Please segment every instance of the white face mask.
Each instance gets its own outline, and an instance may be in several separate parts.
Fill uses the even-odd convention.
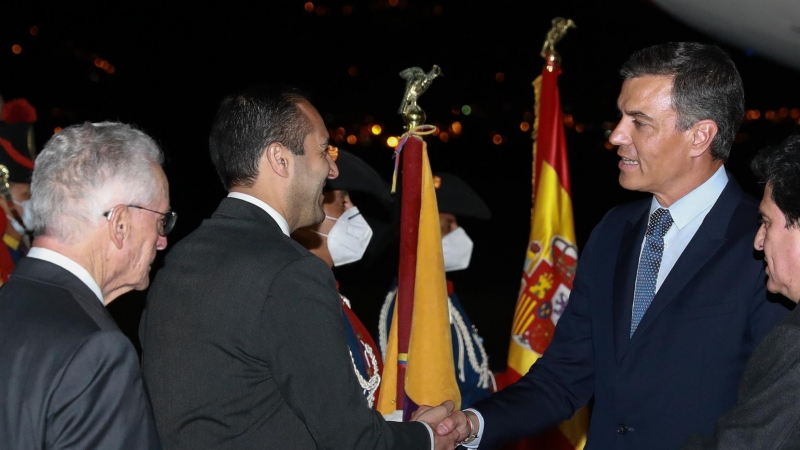
[[[32,220],[31,215],[31,209],[29,205],[29,200],[21,201],[12,200],[14,204],[18,205],[23,209],[23,213],[21,218],[23,222],[29,226]],[[24,236],[28,233],[28,229],[25,228],[25,226],[15,219],[12,215],[6,214],[6,216],[10,221],[13,227],[19,234]]]
[[[29,231],[32,225],[32,210],[30,207],[30,200],[19,201],[13,200],[13,204],[14,203],[22,208],[23,211],[21,219]]]
[[[469,265],[473,248],[473,243],[462,227],[458,227],[443,237],[442,241],[444,265],[446,272],[461,270],[466,269]]]
[[[359,211],[357,207],[351,207],[345,211],[338,219],[328,216],[325,217],[336,222],[327,235],[320,233],[316,233],[327,237],[327,244],[334,266],[339,266],[358,261],[362,258],[374,232]]]

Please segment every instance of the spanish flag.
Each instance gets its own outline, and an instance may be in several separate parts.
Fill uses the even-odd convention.
[[[533,83],[535,96],[535,118],[533,136],[533,204],[531,216],[531,228],[511,335],[507,369],[497,382],[503,387],[518,380],[544,352],[549,344],[559,318],[567,305],[575,273],[578,255],[574,227],[565,135],[557,81],[561,69],[555,62],[549,62]],[[570,420],[542,435],[512,445],[507,448],[524,449],[571,450],[584,448],[588,426],[588,409],[584,407]]]
[[[384,415],[403,410],[403,420],[407,421],[419,405],[438,405],[448,399],[454,401],[456,409],[461,405],[453,359],[446,284],[436,195],[425,142],[413,133],[403,141],[403,182],[402,187],[400,261],[398,277],[398,293],[388,340],[381,391],[377,408]]]

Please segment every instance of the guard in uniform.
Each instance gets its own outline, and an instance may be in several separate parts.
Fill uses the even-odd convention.
[[[491,218],[490,210],[480,197],[459,177],[446,173],[436,173],[434,178],[441,230],[445,273],[466,269],[469,265],[473,247],[473,242],[462,227],[458,225],[458,217],[469,217],[487,220]],[[496,391],[496,383],[477,329],[468,317],[456,294],[452,281],[447,279],[453,351],[457,380],[462,400],[462,407],[466,407]],[[385,358],[393,310],[397,293],[396,283],[386,297],[380,312],[379,325],[379,337],[381,353]]]
[[[36,151],[33,126],[37,119],[36,111],[26,99],[15,99],[4,103],[0,115],[0,177],[0,203],[6,218],[3,237],[5,247],[12,262],[11,269],[16,262],[25,255],[30,247],[31,236],[30,227],[26,222],[30,218],[29,202],[31,194],[30,185]],[[0,258],[0,273],[7,278],[8,267],[1,263],[7,259],[3,254]]]
[[[391,202],[391,196],[387,185],[371,166],[353,154],[333,146],[330,150],[339,169],[339,177],[327,180],[323,193],[324,197],[323,206],[326,216],[323,222],[315,226],[298,229],[291,235],[295,240],[326,262],[332,268],[355,262],[362,258],[373,235],[373,230],[350,197],[350,192],[359,192],[369,194],[388,210]],[[355,372],[368,403],[371,408],[376,404],[379,393],[383,363],[378,347],[366,328],[353,311],[349,299],[340,293],[343,320]]]

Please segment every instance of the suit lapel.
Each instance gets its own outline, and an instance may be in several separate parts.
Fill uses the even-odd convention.
[[[97,324],[102,330],[119,330],[119,328],[111,315],[95,294],[89,287],[73,274],[65,269],[51,262],[34,258],[22,258],[12,273],[11,277],[25,278],[36,282],[58,286],[67,290],[81,307]]]
[[[642,244],[647,225],[649,212],[649,201],[638,217],[634,216],[628,221],[622,235],[621,245],[616,264],[613,287],[613,311],[615,347],[618,362],[620,362],[630,340],[630,334],[633,296],[639,258]]]
[[[726,232],[732,216],[741,198],[742,192],[738,185],[729,174],[728,184],[707,215],[699,228],[663,282],[633,335],[624,350],[618,356],[619,362],[624,355],[649,328],[666,307],[672,302],[681,291],[724,244],[726,240]]]

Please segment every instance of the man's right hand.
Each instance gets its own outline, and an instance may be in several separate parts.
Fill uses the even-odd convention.
[[[439,424],[436,425],[434,429],[439,436],[444,436],[452,434],[457,434],[459,437],[456,442],[459,442],[469,436],[470,430],[469,420],[464,412],[459,410],[453,412],[442,420]]]
[[[454,405],[452,401],[446,400],[441,405],[434,407],[423,405],[412,415],[412,420],[426,422],[434,431],[434,450],[451,450],[455,448],[457,443],[465,438],[468,434],[460,434],[457,429],[453,432],[442,433],[441,421],[446,420],[448,416],[453,414]],[[466,424],[468,433],[468,426]]]

